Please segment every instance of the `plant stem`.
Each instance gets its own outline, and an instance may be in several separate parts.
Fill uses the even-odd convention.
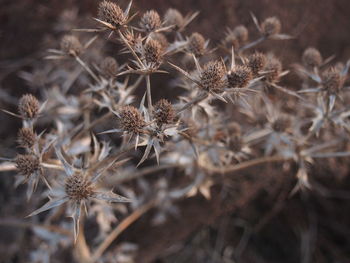
[[[87,66],[85,62],[81,60],[79,56],[75,56],[76,61],[84,68],[97,83],[100,83],[100,79],[94,74],[96,73],[93,73],[91,69]]]
[[[150,76],[149,74],[146,75],[147,91],[147,96],[148,108],[151,113],[152,111],[152,104],[151,91]]]

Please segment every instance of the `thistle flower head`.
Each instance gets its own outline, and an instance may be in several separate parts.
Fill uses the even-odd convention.
[[[265,65],[264,70],[265,71],[267,72],[265,76],[266,80],[271,83],[277,82],[279,79],[280,75],[282,71],[282,65],[280,61],[280,60],[273,56],[269,56]]]
[[[328,92],[333,94],[338,92],[340,89],[342,85],[342,80],[341,73],[335,68],[330,68],[322,74],[322,83],[325,91],[326,90]]]
[[[91,181],[86,178],[82,173],[78,172],[71,176],[67,177],[65,181],[65,191],[69,199],[76,201],[86,200],[94,194],[94,187]]]
[[[193,54],[197,57],[202,56],[205,52],[206,47],[205,46],[206,42],[203,36],[200,34],[196,32],[194,33],[192,33],[192,34],[188,40],[188,48],[189,52]]]
[[[133,133],[138,133],[142,130],[145,125],[145,123],[144,119],[141,114],[135,107],[131,106],[124,106],[121,111],[120,116],[120,123],[123,129],[128,132]]]
[[[60,46],[62,51],[67,54],[73,56],[79,55],[82,52],[83,48],[83,47],[77,37],[76,37],[72,35],[66,35],[61,39]]]
[[[169,101],[165,99],[160,99],[154,106],[154,118],[155,118],[157,123],[159,126],[163,124],[169,124],[173,122],[175,117],[175,111],[172,105]]]
[[[241,44],[247,41],[248,39],[248,33],[249,35],[247,28],[243,25],[238,25],[240,26],[236,26],[233,31],[233,34],[239,42]]]
[[[108,57],[104,58],[100,65],[100,68],[103,75],[109,78],[111,78],[115,77],[118,73],[118,64],[116,60],[112,57]]]
[[[281,30],[281,24],[280,20],[276,17],[270,17],[266,19],[265,19],[261,25],[261,29],[264,35],[269,36],[277,34],[279,34]]]
[[[169,43],[165,35],[161,33],[153,33],[150,35],[151,39],[152,39],[156,41],[160,44],[162,49],[162,53],[164,53],[168,47],[169,45]]]
[[[106,22],[110,24],[114,27],[117,28],[125,24],[127,20],[127,18],[124,14],[123,10],[116,4],[112,2],[108,1],[105,0],[99,4],[98,12],[98,16],[99,20]]]
[[[36,142],[37,141],[37,137],[36,135],[31,128],[28,128],[24,127],[20,129],[18,133],[18,143],[21,147],[26,148],[32,148]]]
[[[316,48],[310,47],[304,51],[304,52],[302,56],[302,60],[305,66],[312,68],[317,67],[319,67],[322,63],[322,57],[320,53]]]
[[[225,39],[223,41],[224,45],[229,48],[233,47],[235,51],[236,50],[239,48],[239,41],[235,34],[232,33],[234,32],[229,32],[225,37]]]
[[[241,136],[237,134],[233,134],[235,135],[230,136],[229,140],[229,144],[228,145],[229,149],[233,151],[234,152],[240,152],[242,150],[244,143]]]
[[[140,28],[147,32],[151,32],[161,27],[161,20],[159,14],[154,10],[149,10],[143,15],[140,21]]]
[[[252,79],[253,78],[251,70],[249,67],[242,65],[236,65],[234,69],[227,74],[228,87],[231,88],[243,88],[247,86]]]
[[[262,53],[260,53],[256,52],[248,57],[248,61],[247,65],[251,70],[252,73],[254,77],[256,77],[260,74],[259,73],[264,67],[266,63],[266,56]]]
[[[224,64],[220,61],[209,61],[204,67],[201,73],[200,78],[200,87],[207,91],[218,92],[222,91],[223,85],[223,80],[225,73]]]
[[[26,177],[30,177],[33,174],[39,171],[40,171],[41,166],[40,165],[40,159],[35,155],[31,154],[27,154],[23,155],[20,154],[16,156],[15,163],[16,167],[19,171],[19,173]]]
[[[149,64],[158,65],[161,63],[163,52],[162,54],[162,50],[163,50],[161,45],[158,41],[153,39],[149,39],[144,46],[144,57],[146,61]]]
[[[40,106],[39,102],[34,96],[30,94],[27,94],[22,96],[19,102],[18,108],[19,110],[19,112],[23,119],[29,120],[34,119],[38,116],[40,108]]]
[[[175,26],[175,29],[177,29],[181,28],[184,23],[184,18],[182,14],[176,9],[172,8],[169,8],[166,12],[164,16],[164,22],[166,26]]]

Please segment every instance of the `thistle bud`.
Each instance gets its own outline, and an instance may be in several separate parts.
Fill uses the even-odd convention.
[[[79,201],[90,198],[94,193],[94,188],[91,181],[88,180],[83,174],[79,173],[76,173],[71,176],[68,177],[65,182],[65,191],[68,197],[72,200],[77,201]]]
[[[118,73],[118,64],[116,60],[112,57],[106,57],[101,63],[100,67],[103,75],[109,78],[111,78],[115,77]]]
[[[153,33],[150,35],[151,39],[158,41],[162,48],[162,53],[164,53],[168,47],[169,45],[169,43],[165,35],[161,33]]]
[[[135,107],[131,106],[124,106],[121,111],[120,116],[120,123],[123,129],[128,132],[133,133],[139,133],[145,125],[146,124],[142,116],[138,110]]]
[[[256,77],[260,74],[259,73],[264,67],[266,63],[266,57],[264,54],[260,53],[254,53],[248,57],[248,61],[247,65],[251,70],[252,73],[254,77]]]
[[[184,19],[182,15],[177,9],[169,8],[166,12],[164,16],[164,21],[166,26],[171,26],[171,25],[175,26],[175,29],[177,29],[181,28],[184,23]]]
[[[36,135],[31,128],[27,128],[23,127],[25,128],[21,128],[18,133],[18,143],[21,147],[26,148],[32,148],[36,142],[37,141],[37,137]]]
[[[151,11],[147,11],[142,17],[140,23],[140,27],[147,32],[150,32],[160,28],[161,24],[161,20],[159,14],[154,10],[149,10]]]
[[[236,38],[239,42],[241,44],[247,41],[248,39],[248,32],[247,28],[243,25],[239,25],[234,28],[233,33]]]
[[[342,85],[342,78],[339,71],[335,68],[330,68],[322,74],[322,83],[325,91],[326,90],[328,92],[333,94],[338,92],[340,89]]]
[[[173,122],[175,117],[175,112],[173,108],[171,103],[168,100],[164,99],[160,99],[154,106],[154,118],[155,118],[158,125],[159,126],[163,124],[169,124]]]
[[[144,55],[146,62],[151,64],[155,64],[157,65],[161,63],[162,55],[162,48],[161,44],[157,41],[152,39],[149,39],[145,45],[144,48]]]
[[[223,85],[223,80],[225,73],[224,66],[222,62],[220,61],[209,61],[204,67],[202,73],[201,71],[200,80],[200,87],[207,91],[218,92],[222,91]]]
[[[235,51],[236,50],[239,48],[239,41],[235,35],[231,32],[232,33],[227,34],[223,42],[224,42],[225,45],[229,48],[233,47]]]
[[[227,74],[227,79],[229,88],[243,88],[247,86],[252,79],[253,78],[252,73],[249,67],[245,66],[237,65],[232,71]]]
[[[265,77],[268,82],[273,83],[278,81],[281,73],[282,71],[282,65],[280,61],[276,57],[272,56],[270,57],[269,57],[266,63],[264,70],[265,71],[267,72]]]
[[[194,55],[198,57],[203,55],[205,52],[205,40],[203,36],[201,34],[197,33],[193,33],[190,37],[188,41],[188,48],[189,52],[193,53]]]
[[[99,4],[98,12],[98,16],[99,20],[101,20],[110,24],[114,27],[117,28],[125,24],[127,20],[121,8],[116,4],[112,2],[108,1],[104,1]]]
[[[279,34],[281,30],[281,24],[280,20],[276,17],[270,17],[266,19],[265,20],[261,25],[261,29],[264,35],[269,36],[277,34]]]
[[[76,56],[74,55],[78,55],[82,52],[83,48],[83,47],[80,42],[75,36],[71,35],[65,35],[62,39],[60,44],[61,48],[62,51],[69,55]]]
[[[319,67],[322,63],[322,57],[320,53],[316,48],[310,47],[304,51],[304,52],[302,56],[302,60],[305,66],[312,68],[317,67]]]
[[[229,144],[228,146],[231,151],[236,152],[236,153],[241,151],[243,147],[244,143],[243,142],[242,137],[236,134],[233,134],[229,139]]]
[[[40,106],[39,102],[34,96],[30,94],[27,94],[22,96],[19,102],[19,107],[18,105],[19,112],[23,119],[34,119],[38,116],[40,108]]]
[[[16,156],[15,163],[16,167],[19,171],[19,173],[27,177],[29,177],[33,174],[39,171],[40,171],[40,162],[39,158],[35,155],[31,154],[27,154],[23,155],[20,154]]]

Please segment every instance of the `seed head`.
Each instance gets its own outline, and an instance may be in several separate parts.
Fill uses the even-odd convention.
[[[239,25],[234,28],[233,33],[236,38],[239,42],[241,44],[247,41],[248,39],[248,32],[247,28],[243,25]]]
[[[235,51],[236,50],[239,48],[239,41],[237,37],[231,32],[228,34],[227,34],[224,40],[224,44],[228,47],[230,48],[233,47]]]
[[[121,111],[120,116],[120,123],[123,129],[128,132],[133,133],[137,133],[141,132],[143,127],[145,126],[145,122],[141,114],[140,113],[135,107],[131,106],[124,106]]]
[[[203,55],[205,52],[205,41],[204,37],[200,34],[196,32],[197,33],[192,33],[192,34],[189,39],[188,44],[188,50],[196,56],[198,57]]]
[[[161,126],[163,124],[169,124],[173,122],[175,117],[175,110],[174,110],[172,105],[169,101],[165,99],[160,99],[154,106],[154,118],[155,118],[158,125],[159,126]]]
[[[228,144],[229,149],[236,153],[241,151],[243,146],[243,142],[242,137],[236,134],[232,135],[229,139],[229,146]]]
[[[109,78],[111,78],[115,77],[118,73],[118,64],[116,60],[112,57],[106,57],[101,63],[100,67],[103,75]]]
[[[72,200],[76,201],[80,201],[86,199],[87,199],[92,196],[94,192],[94,188],[91,181],[86,178],[82,173],[76,173],[71,176],[68,177],[65,182],[65,191],[68,197]]]
[[[174,25],[175,27],[175,29],[177,29],[181,28],[184,23],[184,19],[182,15],[177,9],[169,8],[166,12],[164,16],[164,21],[166,26],[169,26]]]
[[[342,78],[340,72],[335,68],[330,68],[322,74],[322,77],[323,81],[322,81],[324,89],[328,92],[333,94],[338,92],[340,89],[342,85]]]
[[[272,125],[272,129],[276,132],[283,132],[287,130],[291,125],[291,120],[288,116],[284,115],[282,115],[277,118],[277,119],[273,121]]]
[[[108,23],[117,28],[125,24],[127,20],[121,8],[116,4],[112,2],[108,1],[104,1],[99,4],[98,13],[98,18],[103,21]]]
[[[39,158],[35,155],[31,154],[27,154],[23,155],[19,154],[20,155],[17,155],[15,162],[16,167],[19,171],[19,173],[27,177],[30,177],[32,174],[37,172],[40,171],[41,167],[40,166],[40,162]]]
[[[67,54],[73,56],[79,55],[82,52],[83,48],[83,47],[77,37],[76,37],[72,35],[65,35],[61,40],[60,47],[61,45],[61,50]]]
[[[266,63],[266,57],[264,54],[256,52],[248,57],[248,61],[247,65],[251,70],[254,77],[256,77],[260,74],[259,73],[264,67]]]
[[[151,39],[158,41],[162,48],[162,53],[164,53],[168,47],[169,45],[169,43],[165,35],[161,33],[153,33],[150,35]]]
[[[159,14],[154,10],[152,10],[145,12],[140,21],[140,27],[147,32],[150,32],[160,28],[161,24],[161,20]]]
[[[281,24],[280,20],[276,17],[270,17],[266,19],[265,20],[261,25],[261,29],[264,35],[269,36],[277,34],[279,34],[281,30]]]
[[[304,52],[302,56],[302,60],[305,66],[312,68],[317,67],[319,67],[322,63],[322,57],[320,53],[316,48],[310,47],[304,51]]]
[[[207,91],[218,92],[222,91],[223,85],[223,80],[225,73],[224,66],[222,62],[220,61],[209,61],[204,67],[202,73],[201,71],[200,80],[200,87]]]
[[[267,60],[264,70],[268,72],[265,77],[268,82],[272,83],[277,82],[282,71],[282,65],[280,61],[276,57],[272,56],[270,56]]]
[[[34,96],[30,94],[27,94],[22,96],[19,102],[19,106],[18,107],[20,115],[25,119],[35,119],[38,115],[40,107],[40,105],[38,101]]]
[[[157,41],[153,39],[149,39],[145,45],[144,46],[144,56],[147,63],[152,64],[158,65],[161,63],[162,55],[163,55],[162,50],[163,50],[161,44]]]
[[[32,148],[36,142],[37,140],[36,134],[35,134],[31,128],[27,128],[23,127],[25,128],[21,128],[18,133],[18,143],[21,147],[26,148]]]
[[[251,70],[249,67],[240,65],[237,65],[232,71],[227,74],[227,79],[229,88],[243,88],[247,86],[252,79],[253,78]]]

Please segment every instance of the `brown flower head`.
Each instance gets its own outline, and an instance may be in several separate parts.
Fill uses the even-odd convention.
[[[169,124],[173,122],[175,117],[175,110],[174,110],[172,105],[169,101],[165,99],[160,99],[154,106],[154,118],[155,118],[157,123],[159,126],[163,124]]]
[[[322,83],[325,91],[326,91],[333,94],[338,92],[341,89],[342,85],[342,78],[340,72],[340,71],[335,68],[330,68],[322,74]]]
[[[141,114],[135,107],[131,106],[124,106],[121,111],[120,116],[120,123],[123,129],[128,132],[133,133],[140,133],[145,125],[145,123],[144,119]]]
[[[252,79],[253,78],[251,70],[249,67],[241,65],[237,65],[234,69],[227,74],[228,87],[231,88],[243,88],[247,86]]]
[[[161,27],[161,20],[159,14],[154,10],[149,10],[151,11],[147,11],[142,17],[140,21],[140,26],[144,31],[149,32],[153,31]]]
[[[69,199],[76,201],[86,200],[94,194],[94,188],[92,182],[85,177],[84,174],[77,172],[71,176],[67,177],[65,183],[65,191]]]
[[[123,10],[116,4],[112,2],[108,1],[104,1],[99,4],[98,13],[98,17],[99,19],[112,25],[113,27],[118,28],[126,23],[127,19],[124,14]]]
[[[239,42],[240,44],[245,43],[248,39],[248,32],[247,28],[243,25],[239,25],[234,28],[233,33],[236,38]]]
[[[166,26],[175,26],[175,30],[181,28],[184,23],[184,18],[183,16],[177,9],[169,8],[166,12],[164,16],[164,22]]]
[[[153,39],[149,39],[144,46],[144,55],[146,62],[150,64],[159,65],[161,62],[163,53],[162,52],[163,49],[162,48],[161,44],[157,41]]]
[[[222,91],[223,85],[223,80],[225,73],[224,64],[220,61],[209,61],[204,67],[201,73],[200,78],[200,87],[207,91],[218,92]]]
[[[62,51],[69,55],[73,56],[77,56],[78,55],[83,51],[83,47],[77,37],[76,37],[72,35],[65,35],[61,40],[60,46]]]
[[[305,66],[312,68],[317,67],[319,67],[322,63],[322,57],[320,53],[316,48],[310,47],[304,51],[304,52],[302,56],[302,60]]]
[[[264,67],[266,63],[266,56],[262,53],[260,53],[256,52],[248,57],[248,61],[247,65],[251,70],[254,77],[256,77],[260,74],[259,73]]]
[[[282,65],[280,61],[280,60],[273,56],[270,56],[267,60],[266,65],[265,63],[264,71],[266,71],[267,72],[265,77],[268,82],[273,83],[278,81],[281,73],[282,71]]]
[[[266,19],[265,20],[261,25],[261,29],[264,35],[269,36],[277,34],[279,34],[281,30],[281,24],[280,20],[276,17],[270,17]]]
[[[104,58],[100,65],[101,71],[103,75],[109,78],[111,78],[115,77],[118,73],[118,64],[116,60],[112,57],[108,57]]]
[[[18,133],[18,143],[21,147],[26,148],[32,148],[36,142],[37,141],[37,137],[36,135],[31,128],[26,128],[24,127],[20,129]]]
[[[19,171],[19,173],[27,177],[29,177],[33,174],[41,170],[40,162],[39,158],[35,155],[31,154],[27,154],[23,155],[20,154],[16,156],[15,163],[16,167]]]
[[[161,33],[153,33],[150,35],[151,39],[158,41],[162,48],[162,53],[164,53],[168,47],[169,45],[169,43],[165,35]]]
[[[194,34],[193,32],[189,39],[188,44],[188,48],[189,52],[193,53],[194,55],[198,57],[203,55],[205,52],[206,47],[205,46],[205,41],[204,37],[200,34],[196,32]]]
[[[40,106],[39,102],[34,96],[30,94],[27,94],[22,96],[19,102],[18,108],[19,110],[19,112],[23,119],[34,119],[38,116],[40,108]]]

